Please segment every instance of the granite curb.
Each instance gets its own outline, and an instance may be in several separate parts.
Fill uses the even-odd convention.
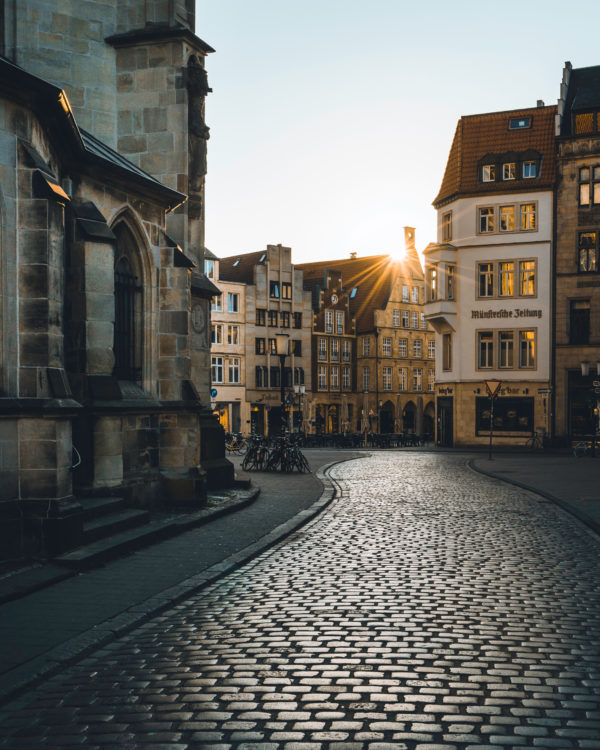
[[[471,470],[499,481],[507,483],[520,488],[534,493],[554,503],[573,516],[590,528],[596,533],[600,535],[600,523],[581,510],[571,502],[565,500],[532,485],[521,482],[518,480],[501,476],[493,472],[484,469],[476,464],[477,459],[469,459],[466,464]]]
[[[277,527],[256,542],[233,554],[196,575],[192,576],[132,607],[2,675],[0,687],[0,706],[16,699],[24,692],[101,647],[141,625],[153,617],[200,591],[221,577],[226,575],[283,540],[316,516],[335,499],[337,486],[327,473],[334,466],[356,457],[331,462],[319,468],[315,475],[321,481],[323,488],[321,495],[313,504]]]

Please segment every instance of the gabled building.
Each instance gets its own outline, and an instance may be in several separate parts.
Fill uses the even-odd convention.
[[[438,215],[437,242],[425,248],[427,297],[426,318],[436,332],[436,389],[437,443],[444,445],[480,445],[488,442],[491,424],[491,401],[487,394],[486,381],[503,381],[494,405],[493,430],[496,442],[503,444],[523,444],[537,429],[548,431],[550,422],[549,392],[551,372],[553,196],[556,167],[554,133],[555,108],[538,103],[538,107],[462,117],[458,123],[439,193],[433,203]]]
[[[347,431],[397,432],[432,433],[434,411],[433,396],[435,355],[433,333],[426,324],[424,314],[424,279],[421,264],[416,250],[414,228],[404,227],[405,247],[403,255],[397,258],[387,255],[368,256],[301,264],[306,286],[311,289],[315,316],[313,332],[313,419],[316,429],[326,432]],[[348,373],[343,358],[344,347],[351,352],[352,370]]]
[[[555,248],[555,359],[554,372],[555,394],[555,435],[563,443],[567,438],[578,439],[595,435],[598,430],[598,400],[600,393],[594,386],[594,381],[600,381],[600,66],[575,69],[567,62],[564,68],[556,118],[557,166]]]

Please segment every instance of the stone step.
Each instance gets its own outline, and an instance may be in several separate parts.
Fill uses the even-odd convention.
[[[147,523],[149,519],[149,512],[144,510],[133,510],[129,509],[96,518],[89,522],[84,522],[83,537],[84,544],[89,544],[99,540],[142,525]]]
[[[110,496],[106,497],[88,497],[80,499],[84,514],[84,523],[100,517],[120,511],[126,507],[124,498],[119,496]]]

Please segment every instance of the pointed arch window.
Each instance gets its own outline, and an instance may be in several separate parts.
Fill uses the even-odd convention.
[[[141,274],[135,256],[135,242],[129,230],[122,225],[113,230],[117,238],[114,286],[115,302],[114,350],[115,362],[113,374],[120,380],[128,380],[141,383],[142,376],[142,296]]]

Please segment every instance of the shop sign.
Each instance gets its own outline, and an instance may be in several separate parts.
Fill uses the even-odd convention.
[[[471,315],[472,319],[484,319],[499,318],[503,319],[516,318],[542,318],[542,309],[532,309],[516,308],[511,310],[507,309],[494,310],[490,309],[486,310],[471,310]]]

